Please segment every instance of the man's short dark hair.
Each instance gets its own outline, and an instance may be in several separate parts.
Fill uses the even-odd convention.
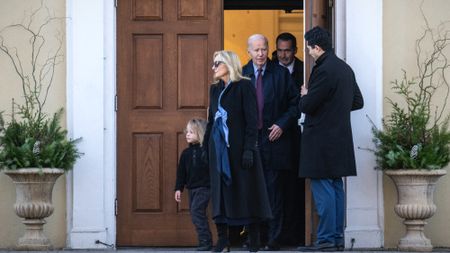
[[[286,41],[291,41],[292,50],[297,48],[296,44],[296,37],[290,33],[286,32],[278,35],[276,39],[276,43],[277,45],[279,40]]]
[[[317,26],[305,33],[304,37],[307,42],[307,45],[313,47],[317,45],[318,46],[323,50],[326,51],[330,50],[332,47],[332,43],[330,33],[326,30],[320,27]]]

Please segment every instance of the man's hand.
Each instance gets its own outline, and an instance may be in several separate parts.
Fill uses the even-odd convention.
[[[274,124],[267,130],[270,130],[269,139],[269,141],[275,141],[279,138],[280,138],[283,133],[283,131],[278,125]]]
[[[303,96],[307,94],[308,93],[308,89],[306,87],[304,83],[301,87],[301,91],[300,92],[301,96]]]
[[[181,191],[179,190],[178,189],[175,193],[175,198],[176,202],[181,202]]]

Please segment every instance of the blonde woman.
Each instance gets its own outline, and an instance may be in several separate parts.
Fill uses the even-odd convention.
[[[259,230],[258,225],[260,221],[266,220],[272,216],[265,185],[263,173],[257,146],[257,109],[255,88],[249,80],[242,76],[242,68],[238,57],[235,53],[228,51],[219,51],[214,54],[213,70],[215,83],[210,87],[210,103],[206,139],[208,137],[211,186],[212,214],[217,227],[218,235],[218,242],[212,251],[219,252],[230,249],[227,233],[229,225],[243,225],[248,226],[250,243],[249,251],[256,252],[259,247]]]

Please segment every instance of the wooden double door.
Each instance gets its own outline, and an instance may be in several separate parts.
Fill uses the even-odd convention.
[[[183,246],[196,244],[196,234],[189,215],[187,193],[179,206],[174,199],[174,183],[178,158],[180,153],[186,146],[183,130],[187,121],[193,117],[206,117],[208,102],[208,87],[212,80],[211,64],[214,52],[223,48],[223,0],[119,0],[117,8],[117,170],[117,246]]]

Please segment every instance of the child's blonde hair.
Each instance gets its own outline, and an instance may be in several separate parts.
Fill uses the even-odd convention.
[[[189,120],[186,128],[191,128],[197,135],[199,139],[199,143],[201,147],[203,145],[204,137],[206,131],[206,127],[207,123],[204,119],[198,118],[194,118],[190,120]]]

